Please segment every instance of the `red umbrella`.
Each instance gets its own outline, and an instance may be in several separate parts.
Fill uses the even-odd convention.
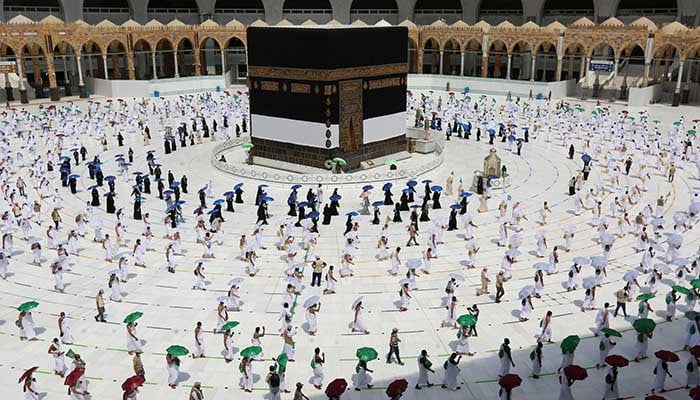
[[[700,398],[700,387],[695,387],[691,389],[689,393],[691,398],[694,400],[699,400]]]
[[[696,357],[700,357],[700,346],[693,346],[693,347],[689,349],[689,351],[692,355]]]
[[[69,386],[75,386],[79,378],[83,376],[85,372],[85,368],[76,368],[67,375],[64,381],[64,385]]]
[[[652,395],[645,397],[645,400],[666,400],[666,398],[658,395]]]
[[[390,398],[401,396],[407,389],[408,383],[405,379],[400,379],[392,382],[388,387],[386,391],[387,396]]]
[[[656,352],[655,351],[655,356],[663,361],[668,362],[675,362],[679,361],[679,358],[677,354],[671,351],[665,350],[660,350]]]
[[[611,366],[620,368],[621,367],[626,367],[629,363],[628,359],[620,355],[610,355],[605,358],[605,362],[609,365]]]
[[[329,383],[325,391],[326,395],[329,397],[338,397],[343,394],[346,390],[348,385],[346,380],[342,378],[337,378]]]
[[[35,371],[40,367],[36,366],[25,371],[19,378],[18,383],[20,383],[23,381]]]
[[[564,373],[567,378],[574,380],[582,380],[586,379],[588,375],[586,369],[578,365],[573,364],[564,368]]]
[[[123,382],[121,386],[122,390],[127,391],[125,392],[130,392],[143,385],[145,381],[144,377],[140,375],[136,375],[127,379]]]
[[[520,386],[520,385],[522,381],[521,377],[515,374],[507,374],[499,379],[499,385],[505,389],[509,390],[514,388]]]

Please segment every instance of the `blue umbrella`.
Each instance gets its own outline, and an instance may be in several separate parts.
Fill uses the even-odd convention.
[[[177,201],[175,204],[180,205],[182,205],[186,203],[186,201],[182,200]]]
[[[72,152],[78,151],[78,148],[76,147],[71,148],[69,151]]]
[[[77,179],[81,176],[78,174],[72,174],[67,178],[72,179]]]
[[[302,185],[298,184],[296,184],[290,187],[292,188],[290,189],[294,190],[298,189],[302,187]]]
[[[134,184],[133,186],[132,184],[132,188],[139,188],[139,185],[138,184]]]
[[[490,175],[486,178],[490,179],[494,179],[499,178],[495,175]]]
[[[441,192],[443,189],[444,188],[438,185],[431,187],[431,190],[437,192]]]
[[[211,215],[219,212],[219,210],[215,209],[211,209],[213,210],[209,210],[207,213],[207,215]]]
[[[165,212],[170,212],[177,209],[177,204],[173,204],[165,210],[167,211]]]
[[[161,177],[162,178],[156,178],[155,181],[160,182],[165,181],[165,179]]]
[[[223,194],[223,195],[227,197],[234,196],[235,194],[236,193],[232,191],[228,191]]]
[[[519,143],[524,142],[524,139],[523,138],[519,138],[515,140]]]
[[[376,201],[372,203],[372,206],[375,207],[379,207],[384,205],[383,201]]]
[[[373,186],[371,185],[365,185],[367,186],[363,186],[362,190],[364,191],[368,191],[373,189]]]
[[[124,155],[125,154],[119,153],[114,155],[115,159],[117,157],[123,157]]]
[[[133,172],[132,175],[141,175],[144,173],[137,171],[135,172]]]
[[[212,204],[216,205],[220,205],[226,202],[225,201],[224,199],[218,199],[212,202],[214,203]]]
[[[402,190],[402,193],[404,193],[408,194],[412,192],[411,188],[406,188]]]
[[[382,188],[383,191],[387,191],[391,189],[393,185],[389,182],[390,183],[385,183]]]
[[[318,211],[311,211],[313,212],[309,213],[307,217],[310,218],[318,218],[320,215]]]
[[[505,127],[505,124],[501,122],[500,122],[497,124],[501,127]]]
[[[426,180],[421,181],[421,183],[432,183],[432,180],[428,179],[424,179]]]
[[[178,181],[173,181],[170,185],[170,187],[176,187],[180,186],[180,182]]]
[[[347,213],[344,215],[354,217],[359,215],[360,214],[355,211],[351,211]]]
[[[71,158],[67,156],[61,156],[60,159],[62,161],[70,161]]]
[[[514,124],[510,124],[511,127],[518,127],[518,125]]]
[[[462,206],[458,204],[454,204],[449,207],[453,210],[459,210],[463,207]]]
[[[515,141],[516,139],[516,137],[515,136],[511,134],[512,135],[509,135],[507,139],[511,142]]]
[[[130,166],[133,164],[129,163],[122,163],[122,166]]]
[[[141,196],[137,196],[136,198],[135,196],[135,201],[142,202],[140,201],[144,201],[147,199]]]
[[[113,176],[109,175],[109,176],[104,177],[104,180],[109,182],[110,181],[114,181],[116,178]]]
[[[582,160],[585,162],[590,162],[592,158],[591,157],[590,155],[586,154],[585,153],[582,157]]]
[[[473,193],[468,192],[464,192],[460,195],[462,196],[460,197],[467,198],[473,195]]]
[[[271,197],[267,196],[263,196],[260,200],[263,202],[271,202],[275,200]]]
[[[100,187],[96,185],[93,185],[91,186],[86,189],[91,190],[98,188]]]
[[[412,187],[416,186],[417,185],[417,181],[413,180],[409,180],[406,184],[407,186]]]
[[[487,131],[489,135],[495,135],[496,133],[495,129],[488,129]]]
[[[413,204],[415,205],[411,205],[410,208],[414,209],[418,209],[422,208],[422,206],[417,204]]]
[[[343,198],[342,197],[342,196],[335,194],[333,195],[332,195],[328,198],[332,201],[337,201]]]
[[[148,150],[147,153],[153,153],[157,150]]]
[[[301,208],[302,207],[308,207],[309,205],[309,203],[305,201],[304,201],[297,203],[297,207]]]
[[[169,196],[175,193],[173,192],[175,191],[169,190],[164,190],[162,195]]]
[[[240,189],[243,185],[243,183],[238,183],[234,186],[234,190],[236,190]]]
[[[258,188],[265,188],[270,186],[266,184],[265,184],[260,184],[259,183]]]

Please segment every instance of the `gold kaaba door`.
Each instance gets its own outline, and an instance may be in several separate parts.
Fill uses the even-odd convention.
[[[363,124],[362,79],[350,80],[340,81],[339,86],[339,140],[340,148],[344,151],[356,151],[363,142]]]

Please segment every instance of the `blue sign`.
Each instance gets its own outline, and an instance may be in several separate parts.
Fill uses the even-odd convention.
[[[613,71],[614,64],[613,61],[599,60],[591,60],[589,63],[589,71],[598,72],[607,72],[609,73]]]

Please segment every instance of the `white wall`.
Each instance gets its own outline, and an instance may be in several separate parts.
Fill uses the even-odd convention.
[[[655,102],[661,98],[663,91],[663,84],[656,84],[644,88],[630,87],[628,96],[629,98],[629,107],[644,107],[650,104],[652,100]]]
[[[107,97],[143,97],[148,95],[148,81],[140,80],[108,80],[88,77],[85,81],[86,86],[91,93],[94,94]]]
[[[153,96],[155,91],[159,91],[160,95],[174,95],[210,91],[215,91],[217,86],[223,91],[226,87],[223,76],[207,76],[175,78],[151,80],[108,80],[88,77],[85,81],[86,86],[91,93],[102,96],[111,97],[142,97]]]
[[[509,80],[497,78],[465,77],[444,75],[428,75],[408,74],[408,86],[410,89],[425,90],[445,90],[449,81],[451,91],[462,93],[465,87],[469,87],[469,92],[474,94],[497,95],[505,95],[510,91],[512,96],[527,97],[531,89],[535,97],[539,92],[546,96],[551,90],[553,98],[557,98],[566,97],[573,94],[573,89],[575,86],[575,81],[571,80],[567,81],[551,82],[533,82],[521,80]]]

